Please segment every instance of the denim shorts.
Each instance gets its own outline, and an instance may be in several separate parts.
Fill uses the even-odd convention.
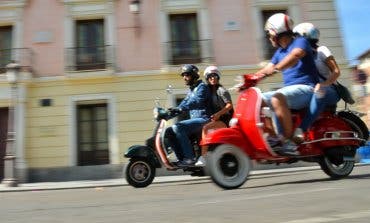
[[[271,107],[271,99],[274,94],[279,93],[283,94],[287,100],[288,106],[291,109],[301,109],[309,106],[314,90],[315,89],[311,86],[298,84],[300,85],[292,85],[281,88],[275,91],[264,92],[262,97],[265,102]]]

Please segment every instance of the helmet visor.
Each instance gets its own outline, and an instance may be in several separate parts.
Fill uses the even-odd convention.
[[[206,78],[207,80],[213,77],[219,79],[220,78],[218,74],[216,73],[211,73],[206,75],[208,76]]]

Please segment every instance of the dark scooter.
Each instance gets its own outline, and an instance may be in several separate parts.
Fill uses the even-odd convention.
[[[171,148],[170,145],[176,145],[176,137],[174,134],[172,127],[166,127],[166,122],[171,119],[179,115],[180,114],[163,108],[157,103],[153,111],[156,124],[152,137],[146,140],[145,145],[134,145],[128,148],[127,152],[123,155],[127,158],[130,158],[129,162],[126,166],[125,171],[126,181],[132,186],[137,188],[146,187],[152,183],[156,174],[156,168],[160,168],[163,166],[170,171],[174,171],[181,169],[189,173],[193,176],[204,176],[203,168],[195,166],[185,167],[181,167],[177,166],[177,158],[174,152],[174,148]],[[199,145],[200,139],[200,135],[191,137],[194,153],[198,159],[200,155],[200,149]]]

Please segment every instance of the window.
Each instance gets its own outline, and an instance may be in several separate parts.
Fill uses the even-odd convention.
[[[215,63],[213,50],[211,29],[201,27],[211,27],[211,23],[209,13],[209,9],[206,7],[208,0],[160,0],[160,23],[159,23],[161,43],[163,44],[162,57],[162,65],[170,69],[174,65],[189,63],[207,63],[205,64]]]
[[[77,127],[78,131],[77,135],[78,139],[78,165],[82,166],[87,165],[96,165],[109,164],[109,154],[108,131],[108,126],[107,103],[102,103],[98,104],[77,105]]]
[[[5,27],[0,27],[0,68],[2,72],[5,72],[5,69],[6,65],[10,63],[12,54],[12,26],[3,26]]]
[[[115,68],[115,59],[114,50],[115,42],[114,33],[116,29],[114,16],[117,12],[115,11],[116,1],[112,0],[95,0],[91,1],[83,0],[61,0],[63,3],[67,13],[64,13],[64,29],[65,65],[66,75],[85,75],[88,73],[83,71],[85,70],[89,71],[93,70],[98,72],[92,72],[89,74],[106,75],[112,75],[112,73]]]
[[[264,45],[263,43],[264,51],[264,59],[268,60],[271,59],[276,49],[271,45],[270,40],[266,37],[264,40]],[[283,10],[284,9],[280,10],[264,10],[260,13],[262,13],[263,24],[264,26],[269,17],[276,13],[287,13],[287,10]]]
[[[197,63],[201,62],[201,57],[200,42],[198,33],[197,16],[194,12],[190,14],[173,14],[169,15],[170,25],[170,34],[171,38],[170,45],[170,49],[172,56],[170,64],[174,64]]]
[[[97,20],[77,20],[76,23],[76,69],[79,70],[105,69],[106,65],[105,49],[104,42],[104,19],[99,19]]]

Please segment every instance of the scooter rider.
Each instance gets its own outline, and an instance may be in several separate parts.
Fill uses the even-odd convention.
[[[269,75],[273,74],[276,70],[281,71],[283,75],[284,87],[275,91],[267,92],[263,94],[264,100],[274,111],[282,128],[279,133],[279,137],[273,141],[281,143],[283,148],[280,152],[286,155],[298,155],[296,143],[293,140],[293,126],[291,113],[290,109],[301,109],[308,106],[312,97],[315,85],[319,82],[318,72],[315,66],[312,49],[309,43],[305,38],[301,37],[294,38],[292,30],[293,22],[290,17],[282,13],[278,13],[271,16],[266,22],[265,29],[272,45],[277,48],[269,64],[256,73]]]
[[[307,131],[307,130],[316,119],[323,110],[328,106],[335,106],[340,99],[340,98],[333,84],[336,84],[336,81],[340,75],[340,70],[338,66],[334,57],[329,49],[325,46],[319,46],[318,44],[320,33],[318,29],[311,23],[304,22],[298,25],[293,29],[294,33],[307,39],[311,45],[313,49],[315,61],[316,66],[319,72],[320,79],[320,83],[315,86],[314,94],[311,100],[310,106],[305,115],[299,127],[303,133]]]
[[[210,89],[211,96],[212,100],[212,104],[213,114],[210,122],[204,125],[202,133],[202,138],[204,138],[210,131],[214,131],[215,129],[224,128],[228,127],[230,119],[232,118],[233,112],[233,107],[232,100],[230,94],[227,89],[222,86],[220,82],[221,74],[220,70],[215,66],[208,66],[204,72],[204,76],[207,84]],[[208,146],[201,146],[201,155],[198,159],[196,166],[205,166],[205,156],[208,150]]]
[[[201,80],[199,80],[199,69],[195,65],[187,64],[182,66],[181,73],[186,85],[189,86],[189,92],[183,101],[175,108],[169,109],[173,111],[180,112],[189,111],[190,119],[181,121],[173,125],[172,127],[175,134],[178,146],[175,150],[176,155],[179,160],[177,164],[179,166],[192,166],[196,161],[196,160],[189,136],[196,134],[200,136],[204,124],[210,121],[211,110],[210,103],[210,91],[206,84]]]

